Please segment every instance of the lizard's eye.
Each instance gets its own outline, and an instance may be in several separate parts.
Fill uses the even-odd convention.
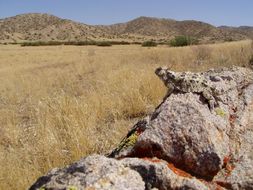
[[[169,71],[168,76],[169,78],[174,79],[176,78],[175,74],[170,72]]]

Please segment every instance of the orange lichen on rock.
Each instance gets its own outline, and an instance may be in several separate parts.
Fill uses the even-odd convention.
[[[235,167],[235,166],[231,164],[227,164],[225,170],[226,168],[226,173],[227,171],[226,176],[226,177],[230,176],[232,172]]]
[[[175,165],[171,163],[167,163],[167,166],[176,174],[180,176],[185,177],[192,178],[192,176],[188,173],[174,166]],[[163,162],[159,159],[155,158],[150,158],[146,157],[141,159],[148,161],[155,163],[158,163]]]
[[[223,186],[223,190],[225,187],[227,189],[231,189],[231,184],[227,182],[223,181],[215,181],[216,184],[220,186],[220,188],[221,190]]]
[[[231,157],[229,156],[225,156],[223,160],[224,165],[226,166],[228,164],[231,159]]]
[[[231,157],[229,156],[225,156],[223,160],[224,166],[223,167],[225,168],[226,172],[226,176],[230,176],[231,174],[231,173],[235,167],[231,162]]]
[[[235,121],[237,117],[234,113],[232,116],[232,113],[229,117],[229,120],[232,125]]]
[[[162,161],[156,158],[150,158],[146,157],[141,159],[155,163],[160,163]]]
[[[139,137],[140,134],[144,132],[145,131],[141,128],[137,128],[136,131],[136,132]]]
[[[176,174],[180,176],[185,177],[192,178],[192,176],[188,173],[180,169],[175,167],[174,164],[170,163],[168,163],[167,166]]]

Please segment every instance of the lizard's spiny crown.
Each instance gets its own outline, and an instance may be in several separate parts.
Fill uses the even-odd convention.
[[[156,75],[160,77],[165,75],[168,68],[166,67],[158,67],[155,72]]]

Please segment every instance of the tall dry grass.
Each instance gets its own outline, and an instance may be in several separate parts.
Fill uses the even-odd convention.
[[[95,153],[106,153],[115,146],[137,119],[146,115],[158,105],[166,91],[162,84],[154,74],[154,69],[161,65],[166,65],[177,71],[188,70],[200,71],[213,67],[236,65],[247,65],[253,53],[253,48],[250,41],[243,41],[221,44],[173,48],[162,46],[150,48],[135,46],[97,47],[76,47],[72,46],[36,47],[0,46],[0,169],[0,189],[26,189],[39,176],[46,173],[50,168],[63,166],[88,154]]]

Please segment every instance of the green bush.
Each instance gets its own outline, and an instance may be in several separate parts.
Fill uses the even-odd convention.
[[[130,43],[136,45],[141,45],[143,43],[135,41]]]
[[[44,46],[67,45],[84,46],[94,45],[99,46],[106,46],[119,45],[123,45],[138,44],[136,43],[135,42],[131,43],[126,41],[98,41],[88,40],[86,41],[38,41],[24,42],[20,43],[22,47],[23,46]],[[137,43],[139,44],[141,43]]]
[[[177,36],[169,42],[169,45],[175,47],[182,46],[184,46],[196,44],[199,42],[196,39],[189,36]]]
[[[153,47],[157,46],[157,43],[153,41],[146,41],[142,43],[142,46],[145,47]]]
[[[71,41],[63,42],[64,45],[68,45],[83,46],[92,45],[96,45],[96,42],[94,41],[90,41],[86,40],[88,41]]]
[[[226,42],[230,42],[235,41],[232,37],[227,37],[223,40]]]
[[[97,42],[96,45],[99,46],[104,46],[102,47],[107,46],[112,46],[111,42],[107,41],[100,41],[102,42]]]
[[[111,41],[109,42],[113,45],[129,45],[132,43],[125,41]]]
[[[21,46],[50,46],[54,45],[52,46],[59,45],[63,45],[63,42],[55,41],[46,41],[48,42],[40,41],[37,41],[33,42],[25,42],[21,43]]]

